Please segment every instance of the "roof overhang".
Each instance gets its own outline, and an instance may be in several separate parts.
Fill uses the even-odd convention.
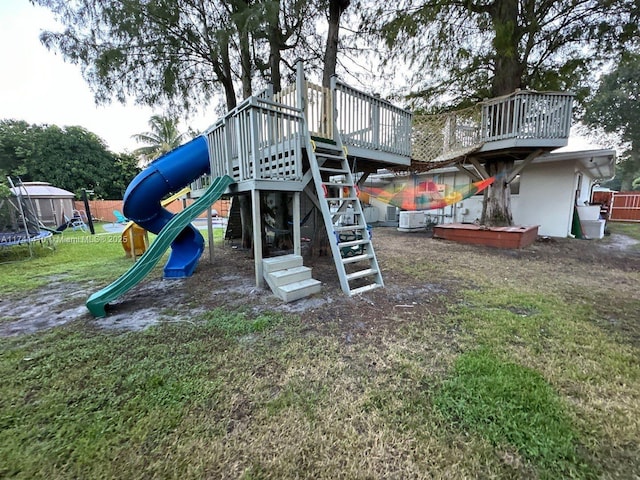
[[[608,180],[613,178],[615,174],[616,151],[609,149],[599,149],[576,151],[565,151],[557,151],[544,154],[533,160],[533,163],[564,162],[573,160],[581,170],[588,173],[593,180]]]

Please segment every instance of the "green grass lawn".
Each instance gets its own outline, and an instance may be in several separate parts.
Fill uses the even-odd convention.
[[[83,282],[89,280],[103,283],[114,280],[132,265],[131,259],[127,258],[122,245],[120,233],[106,233],[100,222],[95,225],[96,235],[91,235],[87,232],[67,229],[61,234],[55,235],[47,242],[42,245],[38,244],[33,249],[34,258],[29,258],[29,247],[23,246],[7,249],[0,249],[0,275],[2,275],[3,293],[13,294],[34,289],[45,285],[53,279],[63,279],[68,282]],[[214,234],[214,242],[221,243],[223,233],[221,229],[215,229]],[[207,243],[207,233],[203,231],[203,235]],[[155,236],[149,233],[150,242]]]
[[[606,281],[590,283],[586,293],[581,283],[569,284],[572,272],[550,272],[542,281],[533,275],[533,267],[515,272],[518,261],[505,259],[504,268],[513,270],[511,278],[485,276],[475,263],[485,261],[481,254],[443,258],[438,272],[429,265],[397,262],[397,272],[411,275],[417,283],[465,279],[469,288],[462,288],[443,314],[414,316],[392,329],[379,328],[366,341],[347,342],[340,333],[339,319],[325,320],[322,330],[309,329],[314,312],[298,314],[253,313],[250,309],[204,311],[184,322],[166,322],[140,332],[104,331],[79,321],[38,334],[0,340],[0,477],[25,479],[110,478],[371,479],[376,478],[579,478],[633,478],[640,469],[640,350],[637,320],[640,303],[636,287],[616,293]],[[110,276],[128,266],[119,243],[80,243],[61,244],[55,252],[18,265],[31,275]],[[35,288],[36,284],[20,280],[3,264],[0,269],[14,289]],[[612,272],[621,287],[639,284],[639,272]],[[631,226],[631,235],[640,235],[640,226]]]
[[[607,230],[612,233],[621,234],[626,235],[640,242],[640,228],[638,223],[609,222],[607,224]]]

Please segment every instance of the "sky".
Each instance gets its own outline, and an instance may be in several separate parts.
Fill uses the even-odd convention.
[[[80,67],[65,62],[59,54],[49,51],[40,43],[39,36],[42,30],[60,30],[53,16],[47,9],[31,5],[28,0],[0,0],[0,119],[24,120],[30,123],[64,126],[81,126],[101,137],[107,144],[110,150],[116,152],[132,151],[140,146],[130,136],[149,130],[148,122],[152,114],[163,112],[131,104],[126,106],[116,103],[106,106],[96,106],[88,85],[82,77]],[[196,124],[189,125],[195,129],[203,129],[214,122],[216,118],[199,118]],[[181,130],[186,131],[188,125],[181,123]]]
[[[134,150],[140,146],[132,139],[132,135],[148,131],[148,122],[151,116],[163,112],[131,104],[126,106],[116,103],[105,106],[96,106],[88,85],[82,77],[80,67],[65,62],[60,55],[48,50],[40,43],[39,36],[43,30],[58,30],[62,29],[48,9],[32,6],[28,0],[0,0],[0,119],[24,120],[30,123],[64,126],[79,125],[100,136],[107,144],[109,149],[117,153]],[[189,124],[180,123],[181,131],[187,131],[187,127],[202,131],[215,122],[217,116],[200,113],[191,117]]]

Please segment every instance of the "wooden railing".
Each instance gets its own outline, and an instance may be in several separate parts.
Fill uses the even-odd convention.
[[[304,113],[308,128],[312,136],[332,140],[334,135],[333,122],[333,112],[330,89],[319,86],[307,81],[303,81],[302,96],[298,96],[300,91],[298,82],[287,87],[273,96],[274,101],[292,107],[301,108],[301,103],[304,103]]]
[[[406,156],[410,156],[411,144],[411,132],[412,114],[378,97],[367,94],[337,81],[334,76],[333,86],[337,128],[343,143],[348,146],[358,147]]]
[[[216,177],[229,174],[236,182],[250,180],[301,180],[302,176],[301,153],[301,135],[302,119],[300,110],[277,103],[264,98],[250,97],[222,118],[206,133],[208,140],[211,163],[211,176]]]
[[[207,133],[213,177],[228,174],[238,181],[265,179],[297,180],[302,178],[301,153],[303,116],[311,136],[333,140],[339,134],[343,144],[358,156],[386,161],[400,162],[405,158],[425,162],[449,161],[478,149],[484,151],[518,147],[538,148],[562,146],[562,141],[569,136],[573,95],[553,92],[547,93],[524,91],[486,101],[465,110],[438,115],[415,115],[380,98],[360,91],[340,82],[334,76],[330,90],[307,82],[300,63],[296,83],[274,95],[271,87],[245,101],[218,121]]]
[[[449,161],[481,147],[485,150],[500,149],[518,146],[537,148],[562,146],[562,140],[567,139],[570,131],[573,95],[564,93],[545,93],[526,91],[520,91],[513,94],[489,100],[467,109],[435,115],[424,115],[414,116],[413,122],[411,155],[414,160],[428,163],[433,162]]]
[[[312,136],[333,140],[336,134],[341,135],[341,140],[345,145],[399,155],[409,156],[411,145],[411,124],[412,114],[378,97],[360,91],[340,82],[334,76],[330,90],[305,80],[299,64],[299,70],[296,82],[273,96],[275,102],[303,110],[309,131]]]
[[[480,129],[480,142],[488,142],[509,139],[551,139],[568,138],[571,124],[573,94],[568,93],[520,91],[510,95],[493,99],[483,102],[482,107],[482,117]]]

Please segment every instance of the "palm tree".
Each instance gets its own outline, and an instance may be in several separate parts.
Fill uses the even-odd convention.
[[[141,166],[145,166],[153,160],[166,153],[180,146],[187,137],[186,133],[179,133],[178,128],[178,120],[160,115],[153,115],[149,121],[150,131],[133,135],[132,138],[139,143],[145,143],[146,145],[135,150],[134,154],[140,157]]]

